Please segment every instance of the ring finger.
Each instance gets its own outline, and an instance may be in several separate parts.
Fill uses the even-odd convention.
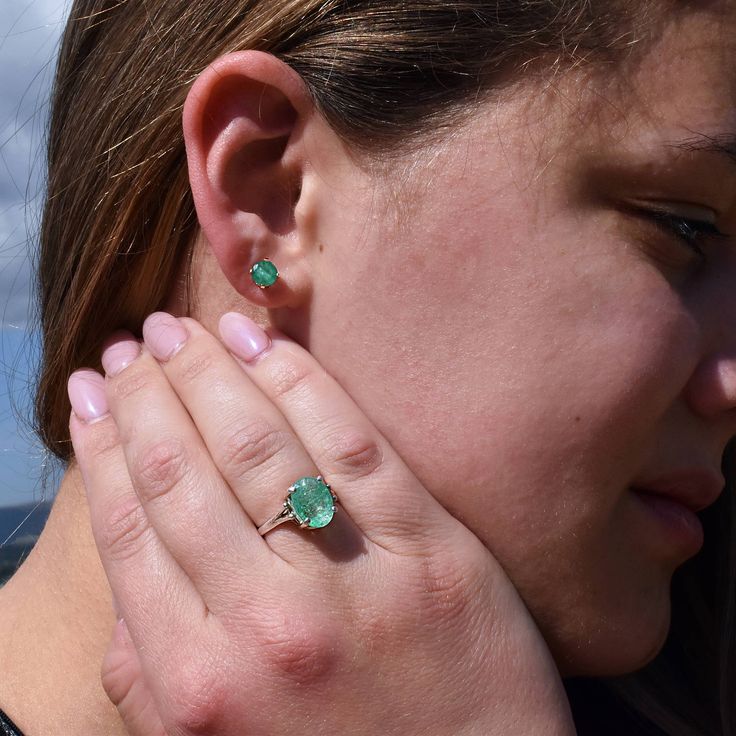
[[[317,476],[320,472],[301,442],[276,406],[252,382],[218,340],[192,319],[183,321],[165,313],[154,313],[143,324],[143,334],[146,346],[158,360],[169,384],[166,388],[177,401],[183,403],[217,468],[257,528],[281,511],[289,487],[300,478]],[[331,524],[309,540],[306,551],[317,548],[333,557],[350,555],[360,546],[361,534],[346,514],[340,513]],[[305,540],[303,534],[294,532],[293,525],[284,524],[273,531],[265,540],[279,555],[290,561],[305,558]]]
[[[240,333],[240,343],[257,352],[266,349],[261,359],[245,365],[243,350],[233,349],[233,335],[220,332],[237,361],[233,361],[219,341],[194,320],[159,313],[150,316],[144,325],[144,337],[153,354],[165,361],[163,367],[173,387],[196,422],[219,469],[238,494],[257,526],[274,514],[284,496],[284,488],[298,477],[296,464],[286,456],[278,457],[281,449],[295,443],[309,459],[301,473],[313,475],[320,471],[334,488],[347,512],[337,517],[345,529],[347,515],[359,528],[361,535],[383,546],[406,547],[415,537],[426,541],[438,524],[451,519],[424,488],[343,389],[319,365],[307,351],[284,337],[272,340],[243,315],[231,315],[256,329],[247,337]],[[222,434],[222,424],[238,427],[243,415],[246,406],[248,421],[258,422],[264,435],[283,434],[283,439],[266,453],[232,440],[238,433]],[[187,345],[173,356],[160,341],[161,324],[167,330],[178,330],[179,340]],[[332,524],[312,539],[325,539],[336,525]],[[245,464],[231,462],[231,456],[247,458]],[[239,448],[237,453],[222,451],[227,446]],[[257,456],[256,474],[250,458]],[[285,541],[301,536],[291,534]],[[275,539],[279,548],[282,538]]]

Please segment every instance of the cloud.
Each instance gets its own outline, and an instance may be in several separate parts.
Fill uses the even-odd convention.
[[[22,326],[28,323],[31,298],[31,265],[35,249],[41,198],[44,134],[50,89],[58,44],[69,4],[61,0],[0,0],[0,153],[0,325]]]
[[[44,159],[43,152],[48,100],[59,39],[70,4],[62,0],[0,0],[0,507],[13,503],[26,502],[40,498],[40,479],[46,464],[46,453],[30,431],[33,383],[33,367],[38,361],[38,349],[28,350],[33,336],[27,329],[32,303],[32,263],[35,258]]]
[[[54,463],[33,432],[33,366],[37,363],[40,346],[38,336],[23,330],[0,329],[0,515],[2,507],[36,501],[44,497],[43,491],[46,487],[46,497],[51,497],[59,477],[60,467]],[[50,473],[48,484],[44,484],[46,470]]]

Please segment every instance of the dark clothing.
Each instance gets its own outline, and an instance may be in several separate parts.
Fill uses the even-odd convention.
[[[0,708],[0,736],[24,736],[20,729],[16,726],[4,712]]]

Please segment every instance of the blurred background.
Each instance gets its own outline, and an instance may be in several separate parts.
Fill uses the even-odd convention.
[[[49,94],[54,72],[55,56],[70,2],[66,0],[0,0],[0,585],[32,547],[45,521],[50,503],[61,475],[61,468],[48,457],[33,433],[32,396],[39,351],[36,306],[32,288],[32,274],[36,256],[37,235],[43,195],[45,130]]]

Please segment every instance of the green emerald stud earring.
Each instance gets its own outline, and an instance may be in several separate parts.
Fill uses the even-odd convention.
[[[258,286],[263,289],[267,288],[275,284],[279,276],[279,273],[275,265],[268,259],[263,259],[252,266],[249,272],[254,283]]]

